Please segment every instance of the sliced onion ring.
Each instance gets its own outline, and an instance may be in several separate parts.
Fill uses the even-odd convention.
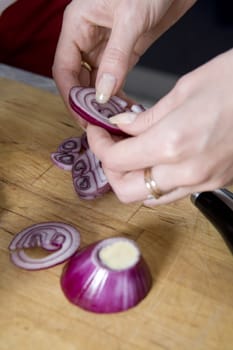
[[[95,88],[88,88],[76,86],[70,89],[69,100],[71,108],[82,117],[82,118],[91,123],[104,128],[113,134],[120,135],[126,135],[115,125],[111,124],[108,120],[108,118],[117,114],[125,112],[127,109],[127,102],[117,96],[113,96],[107,103],[103,104],[98,103],[95,98]]]
[[[11,259],[14,264],[19,267],[28,270],[36,270],[45,269],[54,266],[63,262],[70,258],[77,250],[80,244],[80,234],[73,226],[63,223],[51,222],[42,223],[33,225],[21,231],[14,237],[9,246],[9,249],[11,253]],[[52,253],[45,257],[37,259],[38,258],[33,258],[27,255],[25,249],[36,247],[40,247],[48,251],[52,251]]]

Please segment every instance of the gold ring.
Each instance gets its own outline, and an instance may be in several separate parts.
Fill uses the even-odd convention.
[[[150,193],[148,197],[148,199],[157,199],[161,197],[162,195],[162,193],[159,188],[155,180],[153,179],[152,174],[152,168],[145,168],[144,173],[144,178],[145,184]]]
[[[85,68],[91,73],[92,72],[92,68],[90,64],[87,62],[82,60],[81,62],[81,66]]]

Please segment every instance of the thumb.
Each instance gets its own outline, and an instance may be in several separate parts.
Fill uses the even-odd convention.
[[[111,34],[103,54],[98,70],[96,82],[96,98],[99,103],[106,103],[110,97],[118,92],[124,83],[126,76],[131,66],[135,64],[138,60],[138,56],[134,52],[134,47],[140,35],[137,29],[133,28],[136,26],[126,23],[125,17],[116,14]]]
[[[142,133],[148,129],[153,125],[170,113],[176,106],[177,104],[175,100],[172,96],[172,91],[171,91],[154,105],[143,112],[137,113],[127,112],[116,115],[108,119],[112,124],[116,124],[121,130],[130,135],[136,136]]]
[[[155,118],[155,114],[153,112],[153,108],[150,108],[145,111],[140,113],[136,113],[128,112],[122,113],[109,118],[109,121],[113,124],[117,124],[120,129],[126,133],[133,136],[139,135],[148,129],[158,121],[158,118]]]
[[[162,98],[154,105],[143,112],[139,113],[135,113],[127,112],[119,114],[108,119],[113,124],[117,124],[120,129],[126,133],[134,136],[139,135],[164,118],[174,111],[182,102],[176,96],[176,88],[174,87],[169,93]]]

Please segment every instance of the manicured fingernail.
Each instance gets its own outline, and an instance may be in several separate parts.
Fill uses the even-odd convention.
[[[126,112],[128,113],[122,113],[109,118],[108,120],[113,124],[129,124],[133,122],[136,119],[137,115],[136,113],[130,113]]]
[[[96,98],[97,102],[102,103],[106,103],[109,99],[116,84],[116,79],[112,74],[108,73],[104,73],[100,79],[96,88]]]

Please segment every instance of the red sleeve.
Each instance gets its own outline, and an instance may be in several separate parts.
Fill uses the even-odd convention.
[[[0,62],[40,74],[46,76],[51,76],[51,69],[53,62],[54,55],[61,27],[63,14],[65,8],[70,1],[68,0],[19,0],[14,4],[6,9],[0,17]]]

